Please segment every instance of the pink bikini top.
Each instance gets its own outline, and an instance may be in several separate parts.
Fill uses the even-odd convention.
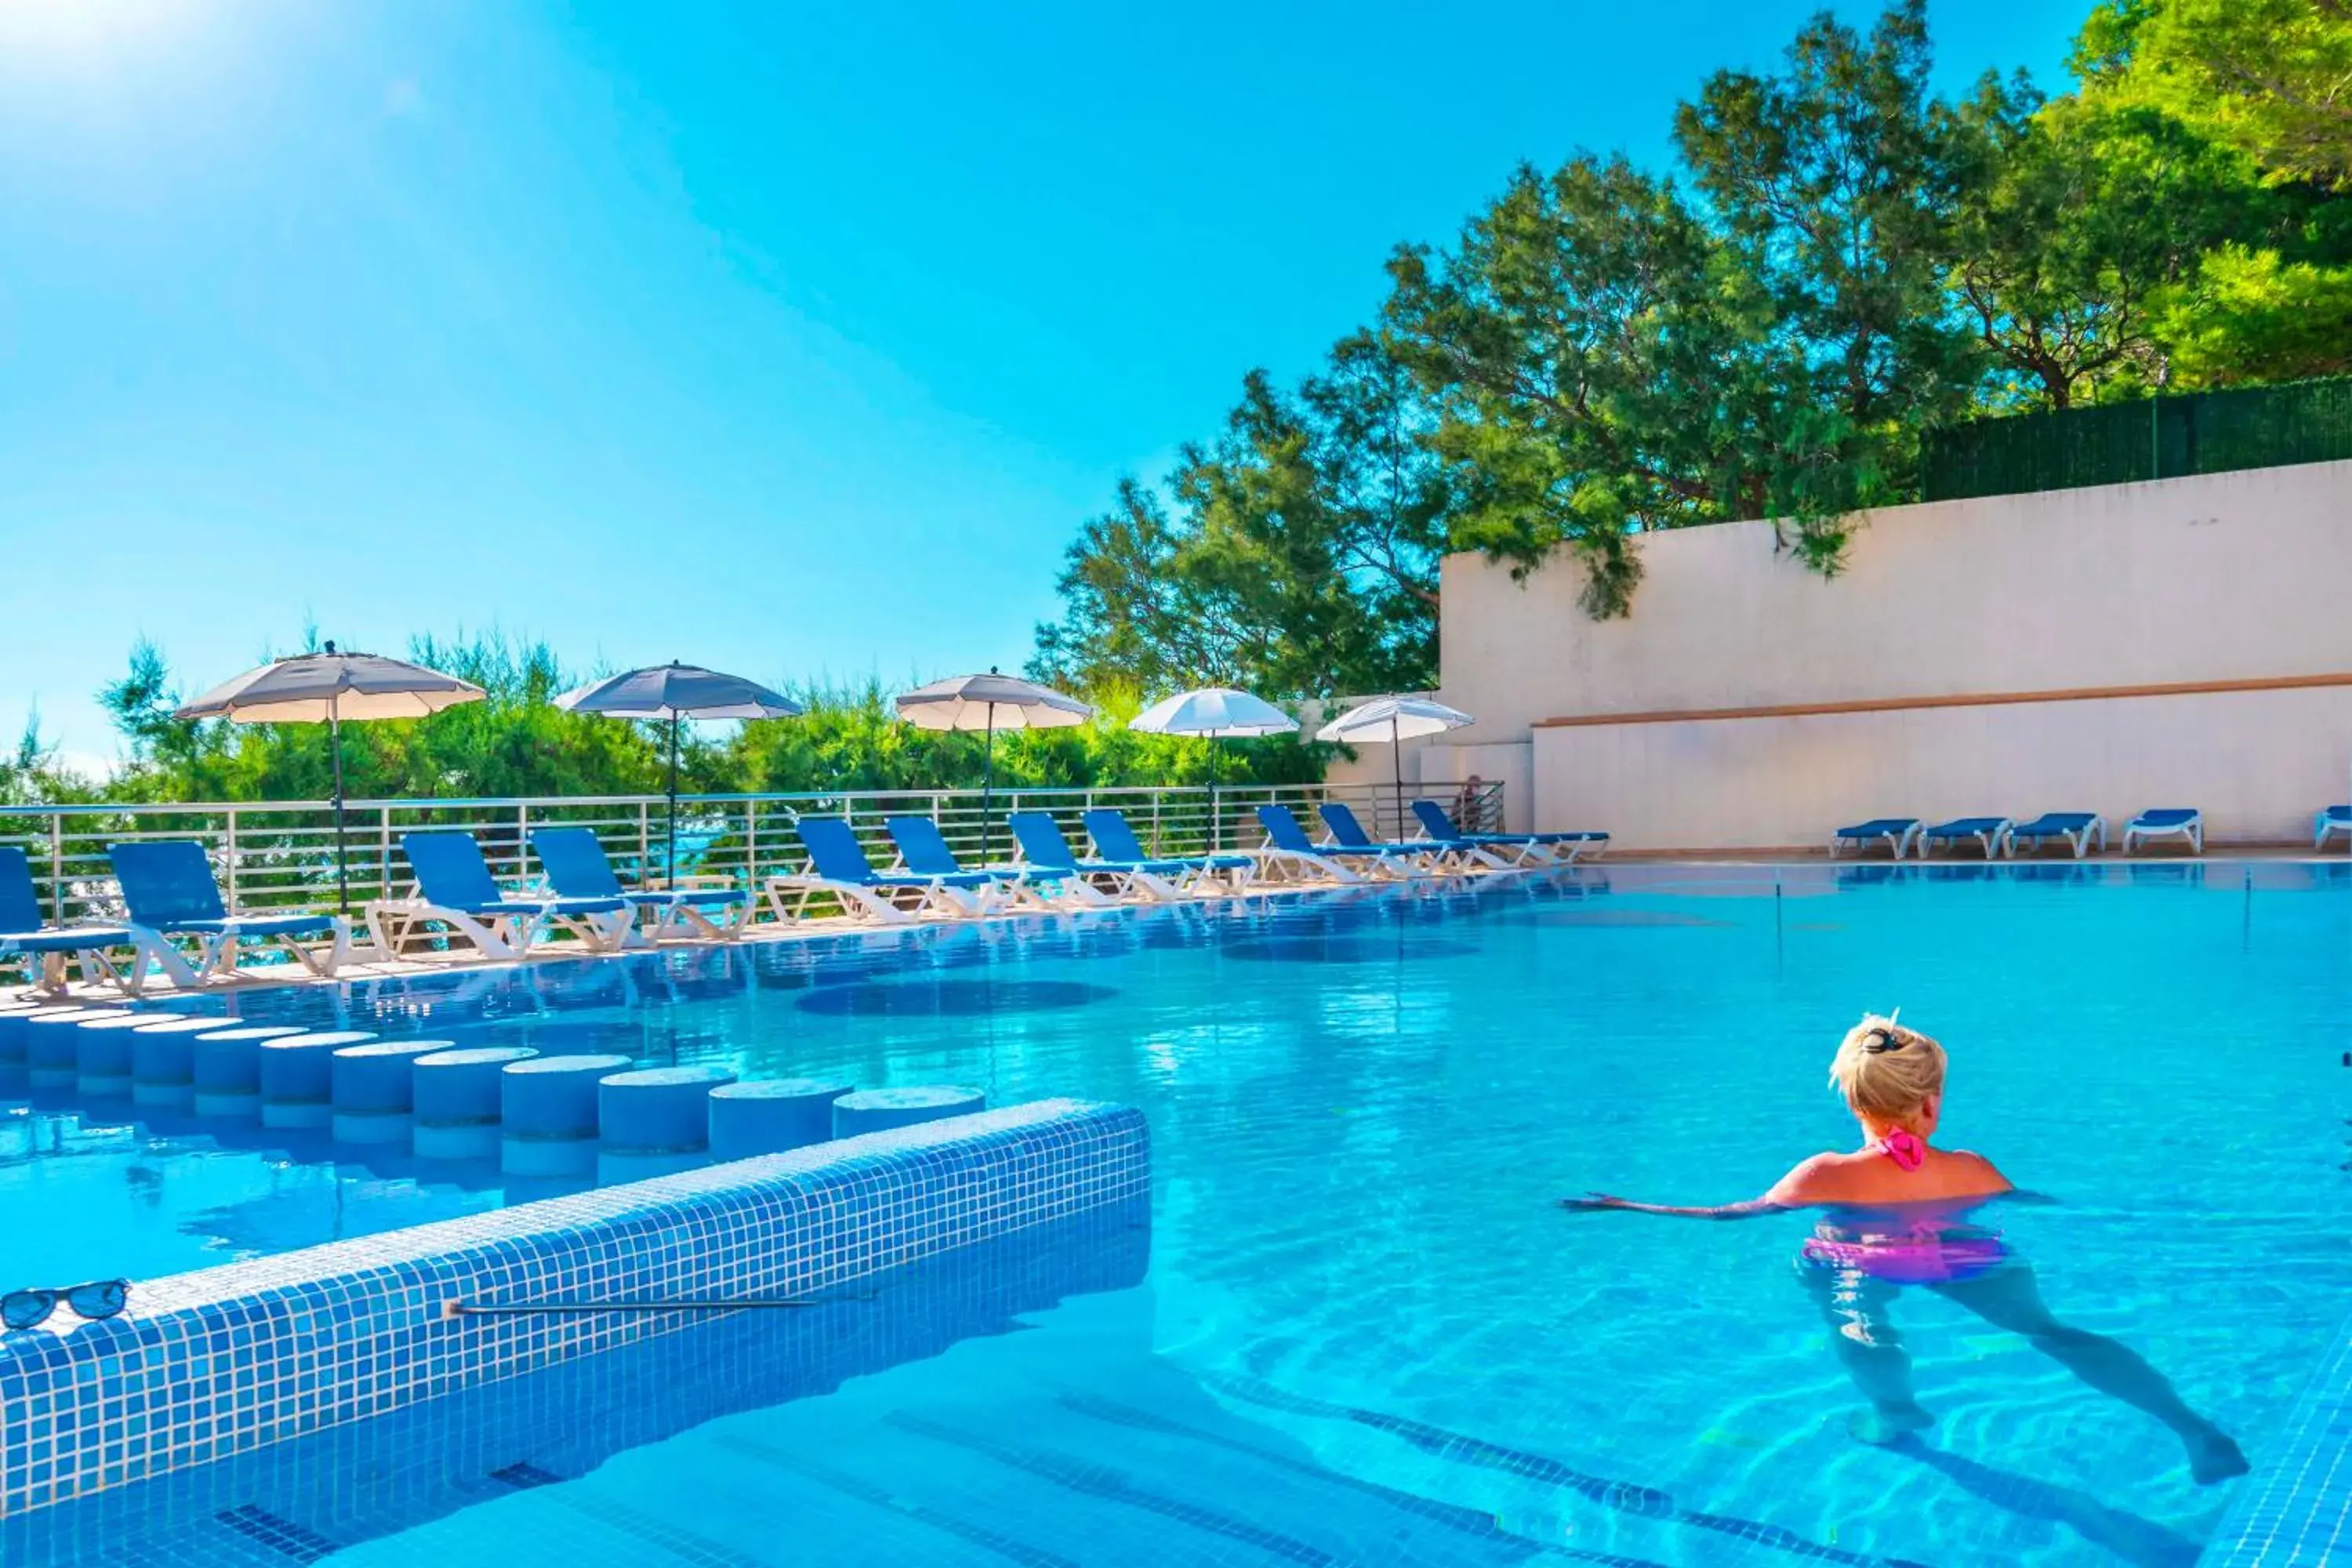
[[[1906,1130],[1897,1128],[1879,1140],[1875,1147],[1905,1172],[1916,1171],[1923,1165],[1926,1150],[1925,1142]]]
[[[1997,1234],[1931,1217],[1920,1217],[1891,1232],[1867,1231],[1858,1234],[1825,1224],[1822,1232],[1804,1243],[1801,1253],[1808,1261],[1850,1269],[1895,1284],[1928,1284],[1971,1279],[2002,1263],[2008,1253]],[[1923,1141],[1907,1130],[1896,1129],[1874,1145],[1906,1173],[1920,1169],[1927,1148]]]

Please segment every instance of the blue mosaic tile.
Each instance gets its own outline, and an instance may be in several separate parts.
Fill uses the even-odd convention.
[[[1143,1280],[1150,1260],[1149,1199],[1143,1195],[993,1238],[866,1279],[816,1310],[710,1315],[685,1329],[472,1386],[369,1421],[351,1423],[0,1521],[0,1561],[15,1568],[240,1568],[284,1564],[288,1558],[226,1520],[247,1508],[323,1540],[347,1544],[394,1535],[490,1499],[584,1477],[625,1451],[668,1439],[729,1415],[831,1393],[847,1381],[940,1355],[963,1339],[1003,1334],[1067,1298],[1129,1289]]]
[[[124,1317],[61,1332],[13,1333],[0,1343],[0,1515],[10,1515],[257,1448],[688,1327],[698,1313],[640,1311],[445,1318],[446,1304],[818,1297],[880,1271],[1141,1196],[1149,1184],[1149,1136],[1141,1113],[1127,1108],[1050,1100],[157,1279],[141,1286]]]
[[[2352,1322],[2347,1322],[2268,1450],[2258,1454],[2255,1471],[2242,1483],[2235,1501],[2200,1561],[2200,1568],[2322,1568],[2352,1561]]]

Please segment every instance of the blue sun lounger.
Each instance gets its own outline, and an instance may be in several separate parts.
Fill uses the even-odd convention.
[[[108,851],[131,923],[163,937],[194,937],[200,952],[194,973],[195,984],[242,974],[237,961],[239,942],[255,939],[280,947],[315,976],[332,976],[349,957],[350,924],[342,917],[307,913],[232,916],[226,908],[202,846],[193,840],[117,843]]]
[[[778,918],[790,923],[803,920],[813,899],[829,896],[850,919],[893,924],[905,924],[928,914],[963,920],[997,911],[1006,898],[996,878],[980,871],[929,874],[912,871],[877,871],[848,822],[841,817],[803,816],[795,820],[794,828],[811,859],[807,871],[769,877],[766,895]]]
[[[1188,897],[1182,888],[1150,861],[1084,860],[1078,858],[1057,823],[1044,811],[1015,811],[1007,815],[1006,823],[1013,834],[1023,863],[1046,869],[1075,874],[1115,897],[1144,897],[1161,901],[1179,901]]]
[[[2030,855],[2054,839],[2067,844],[2076,860],[2085,857],[2094,839],[2103,853],[2107,846],[2106,826],[2102,816],[2095,813],[2079,812],[2072,813],[2047,813],[2030,822],[2011,827],[2008,854],[2013,856],[2021,844]]]
[[[2138,845],[2160,838],[2179,838],[2189,845],[2192,853],[2201,855],[2203,851],[2203,827],[2201,811],[2194,808],[2151,808],[2134,817],[2124,831],[2121,848],[2127,855]]]
[[[1924,828],[1919,838],[1919,852],[1923,857],[1937,847],[1956,849],[1972,840],[1981,848],[1984,859],[1990,860],[2003,853],[2007,837],[2014,826],[2010,818],[1997,816],[1978,816],[1953,819]]]
[[[1611,836],[1604,832],[1578,831],[1517,834],[1501,833],[1462,833],[1445,809],[1436,802],[1424,799],[1412,802],[1412,809],[1427,839],[1471,844],[1500,852],[1523,864],[1571,863],[1585,853],[1599,853],[1606,847]]]
[[[1460,873],[1475,863],[1494,869],[1509,869],[1509,863],[1493,852],[1467,840],[1426,838],[1382,845],[1372,840],[1349,805],[1337,802],[1325,802],[1317,810],[1335,845],[1356,850],[1377,848],[1394,856],[1417,857],[1437,870]]]
[[[1289,806],[1270,803],[1255,808],[1258,820],[1268,839],[1265,854],[1270,863],[1305,870],[1322,879],[1345,883],[1363,882],[1366,872],[1391,878],[1410,878],[1422,874],[1421,863],[1378,847],[1357,849],[1336,844],[1316,844]]]
[[[2314,843],[2315,848],[2324,847],[2328,837],[2340,833],[2352,838],[2352,805],[2336,805],[2324,807],[2315,815]]]
[[[1076,872],[1022,865],[984,868],[969,874],[958,859],[936,820],[929,816],[903,815],[886,817],[884,826],[899,855],[899,869],[924,877],[958,878],[977,874],[991,879],[1007,901],[1050,910],[1065,903],[1100,907],[1113,900]]]
[[[1091,808],[1082,812],[1081,818],[1098,857],[1106,862],[1139,865],[1157,875],[1168,877],[1184,892],[1201,894],[1223,890],[1239,891],[1246,887],[1258,862],[1252,856],[1239,853],[1222,853],[1191,857],[1153,857],[1148,854],[1122,813],[1115,808]]]
[[[1861,851],[1884,840],[1891,847],[1894,859],[1900,860],[1923,830],[1918,818],[1875,818],[1850,826],[1835,829],[1830,846],[1829,858],[1835,858],[1842,845],[1851,842]]]
[[[76,960],[84,984],[106,982],[130,995],[139,994],[151,965],[160,969],[173,984],[189,986],[196,984],[196,973],[178,953],[155,932],[128,922],[50,926],[44,921],[26,852],[16,847],[0,847],[0,957],[26,960],[29,978],[37,990],[60,994],[66,989],[68,960]],[[134,956],[127,972],[110,958],[109,949],[131,948]]]
[[[623,887],[593,828],[552,826],[530,829],[530,842],[556,896],[561,899],[624,900],[653,921],[647,938],[656,942],[667,937],[699,937],[726,940],[740,935],[753,907],[750,894],[732,887],[685,888],[632,891]]]
[[[526,957],[551,931],[568,931],[591,952],[612,952],[625,945],[635,930],[635,908],[622,896],[554,897],[509,893],[498,886],[477,839],[467,831],[420,830],[403,833],[400,843],[415,881],[408,898],[373,900],[365,911],[373,943],[387,955],[399,953],[410,938],[448,934],[463,938],[485,959],[506,961]]]

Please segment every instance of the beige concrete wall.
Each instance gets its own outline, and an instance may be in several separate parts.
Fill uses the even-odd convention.
[[[1444,563],[1443,699],[1480,721],[1447,739],[1464,747],[1532,739],[1532,801],[1538,827],[1608,827],[1622,846],[1691,848],[1815,844],[1841,822],[1883,814],[1937,816],[2081,808],[2124,816],[2155,804],[2202,806],[2218,839],[2292,840],[2317,805],[2346,799],[2352,749],[2352,688],[2321,687],[1546,728],[1543,719],[1868,702],[2229,681],[2254,683],[2352,672],[2352,462],[1886,510],[1864,520],[1843,575],[1827,582],[1774,551],[1769,525],[1740,523],[1649,536],[1639,542],[1646,572],[1628,618],[1594,623],[1578,607],[1581,572],[1564,557],[1522,584],[1475,556]]]
[[[1869,515],[1853,541],[1844,574],[1827,581],[1774,550],[1769,524],[1739,523],[1648,535],[1638,545],[1646,572],[1627,618],[1594,623],[1578,606],[1583,574],[1566,554],[1520,584],[1478,556],[1450,556],[1443,565],[1442,699],[1480,719],[1458,742],[1513,741],[1545,716],[1754,706],[1884,698],[2273,677],[2352,668],[2352,461],[1886,510]]]
[[[1534,737],[1534,818],[1542,828],[1606,828],[1616,849],[1822,847],[1834,827],[1882,816],[1908,816],[1930,822],[1979,814],[2027,818],[2045,811],[2092,810],[2105,816],[2118,842],[2122,823],[2147,807],[2187,805],[2205,811],[2210,842],[2307,842],[2314,810],[2347,798],[2347,761],[2352,761],[2352,686],[2282,690],[1749,719],[1538,729]]]

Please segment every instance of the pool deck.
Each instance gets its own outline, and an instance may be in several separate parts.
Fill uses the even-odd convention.
[[[82,1005],[123,1005],[201,995],[226,996],[289,986],[319,986],[454,973],[484,973],[548,963],[626,959],[656,952],[698,951],[731,942],[759,944],[1010,923],[1070,916],[1117,914],[1127,910],[1185,905],[1118,904],[1055,911],[1014,910],[962,919],[926,917],[894,925],[839,917],[751,923],[729,939],[683,938],[613,952],[595,952],[571,939],[546,942],[519,959],[490,960],[460,951],[417,957],[373,956],[373,947],[359,944],[336,976],[315,977],[290,962],[213,981],[198,989],[178,990],[158,983],[131,999],[110,985],[77,981],[57,994],[0,985],[0,999],[15,996]],[[1864,867],[1909,868],[2202,867],[2314,865],[2352,865],[2352,856],[2316,853],[2307,845],[2210,846],[2203,857],[2160,848],[2128,857],[2112,850],[2073,860],[2060,855],[1987,861],[1971,854],[1892,861],[1882,854],[1832,859],[1819,848],[1626,851],[1559,868],[1531,868],[1349,885],[1302,881],[1261,885],[1243,893],[1188,900],[1197,904],[1390,889],[1456,887],[1488,879],[1549,875],[1559,871],[1604,872],[1609,867],[1786,868],[1812,873]]]

